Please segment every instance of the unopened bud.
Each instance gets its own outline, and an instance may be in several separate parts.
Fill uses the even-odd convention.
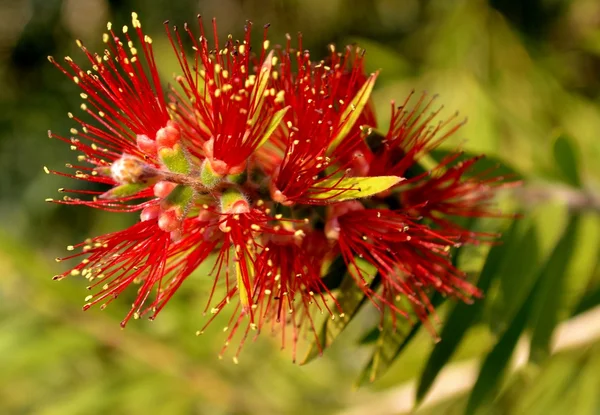
[[[144,153],[148,155],[155,155],[157,150],[157,146],[155,141],[149,138],[147,135],[142,134],[136,136],[136,140],[138,148]]]
[[[166,232],[170,232],[174,231],[178,229],[180,225],[180,215],[177,208],[171,208],[161,212],[158,221],[158,225],[160,229]]]
[[[160,206],[156,205],[152,206],[150,206],[143,209],[140,215],[141,222],[142,221],[146,221],[154,219],[158,217],[161,211],[161,210]]]
[[[121,157],[113,162],[110,169],[110,175],[115,181],[122,184],[145,183],[153,179],[158,177],[159,173],[154,167],[131,155],[123,154]]]
[[[166,198],[172,191],[177,185],[177,184],[171,182],[163,181],[159,181],[159,182],[155,184],[153,189],[154,191],[154,195],[159,198]]]
[[[179,126],[174,121],[169,121],[166,127],[159,129],[156,135],[156,144],[158,149],[167,148],[172,149],[180,142],[181,136],[181,132]]]
[[[170,232],[170,237],[171,241],[176,242],[180,241],[181,240],[183,235],[181,230],[180,229],[176,229],[176,230]]]

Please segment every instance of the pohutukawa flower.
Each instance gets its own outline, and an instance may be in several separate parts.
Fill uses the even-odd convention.
[[[199,17],[198,32],[184,24],[185,41],[177,27],[166,31],[182,73],[170,89],[163,88],[152,49],[152,39],[143,33],[139,19],[133,12],[131,32],[126,25],[118,36],[109,24],[103,39],[107,46],[103,53],[93,54],[77,40],[87,64],[78,64],[68,56],[62,65],[48,58],[81,89],[83,117],[68,114],[78,125],[68,137],[50,133],[79,153],[77,165],[67,164],[75,173],[45,171],[106,186],[101,190],[59,190],[80,196],[66,196],[56,203],[84,205],[115,212],[139,212],[139,222],[128,229],[93,238],[67,248],[75,253],[59,260],[78,258],[80,263],[54,278],[82,275],[90,282],[84,310],[98,303],[103,308],[126,290],[137,290],[137,296],[122,325],[132,317],[155,317],[188,277],[212,279],[206,311],[213,313],[207,325],[221,312],[231,312],[225,349],[237,332],[241,338],[235,361],[248,334],[278,331],[283,346],[291,342],[295,359],[297,339],[308,334],[315,337],[320,313],[335,319],[345,312],[336,299],[339,290],[324,279],[330,264],[342,260],[349,275],[383,314],[390,314],[393,320],[413,313],[426,323],[433,309],[427,295],[434,290],[467,301],[480,294],[451,263],[450,249],[458,243],[475,243],[491,235],[473,233],[455,224],[453,217],[496,216],[490,202],[503,179],[490,171],[482,175],[469,175],[469,170],[478,159],[457,163],[458,153],[447,157],[430,172],[422,170],[418,161],[461,126],[452,119],[436,123],[438,111],[429,112],[434,102],[423,96],[411,109],[409,99],[399,108],[392,106],[392,119],[388,134],[371,134],[377,127],[370,96],[378,74],[364,73],[364,51],[350,46],[338,53],[332,45],[325,61],[315,61],[302,47],[301,36],[295,49],[288,35],[283,46],[271,46],[265,25],[261,49],[251,50],[251,23],[246,24],[243,39],[219,42],[214,19],[211,42]],[[208,275],[193,275],[201,264],[213,263]],[[365,271],[365,264],[376,271],[376,277]]]

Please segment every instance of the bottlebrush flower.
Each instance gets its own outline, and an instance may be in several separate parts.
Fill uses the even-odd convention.
[[[377,125],[369,98],[378,74],[364,73],[364,52],[351,46],[337,52],[333,46],[325,61],[314,62],[300,40],[295,50],[288,35],[285,45],[271,49],[265,26],[260,50],[251,52],[251,23],[246,24],[244,40],[219,43],[214,19],[212,46],[199,17],[199,39],[187,24],[182,27],[192,47],[188,52],[178,29],[166,30],[183,75],[177,76],[175,86],[164,92],[152,49],[152,39],[144,34],[136,14],[132,14],[133,37],[125,26],[119,38],[109,23],[104,54],[92,54],[78,41],[91,69],[86,69],[67,57],[64,67],[49,59],[82,89],[84,119],[69,114],[79,125],[69,138],[50,133],[80,153],[74,174],[46,171],[106,186],[103,190],[60,190],[82,196],[65,198],[57,203],[84,205],[116,212],[140,212],[140,221],[132,227],[87,240],[67,249],[76,252],[60,260],[79,259],[80,263],[54,278],[83,275],[94,292],[86,298],[85,310],[98,303],[104,307],[133,285],[138,285],[137,296],[122,325],[132,318],[155,317],[180,287],[203,263],[213,263],[209,276],[213,282],[205,311],[213,313],[207,325],[226,309],[231,312],[225,349],[238,333],[240,341],[235,361],[249,333],[278,332],[283,346],[291,342],[295,359],[298,338],[313,335],[320,350],[317,318],[321,313],[333,319],[344,314],[343,306],[336,299],[338,292],[324,278],[330,264],[341,258],[349,275],[379,309],[395,318],[410,314],[400,302],[408,300],[417,316],[427,322],[432,309],[427,296],[432,289],[466,300],[479,294],[450,262],[450,250],[456,243],[475,243],[484,235],[471,233],[453,223],[452,216],[490,216],[492,196],[501,180],[493,175],[466,175],[476,159],[457,164],[451,155],[430,172],[415,172],[420,159],[459,127],[451,121],[431,126],[438,112],[428,113],[431,103],[421,99],[413,110],[394,108],[389,132],[374,142],[369,134]],[[367,276],[361,264],[367,263],[378,272],[376,278]]]

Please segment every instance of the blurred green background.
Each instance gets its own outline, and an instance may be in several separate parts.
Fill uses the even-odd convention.
[[[463,413],[466,407],[482,414],[600,414],[600,217],[600,3],[596,0],[170,0],[1,0],[0,5],[0,270],[0,414],[110,414],[401,414],[413,409],[415,386],[437,365],[444,370],[417,414]],[[65,113],[79,109],[79,91],[45,60],[48,55],[81,57],[73,39],[82,39],[89,49],[99,50],[106,21],[128,25],[131,11],[137,11],[146,32],[152,35],[159,66],[166,83],[177,69],[161,22],[194,22],[196,14],[217,18],[221,35],[241,33],[245,19],[253,20],[259,38],[262,25],[269,22],[271,43],[284,43],[284,33],[304,32],[304,45],[316,57],[326,55],[326,44],[358,43],[367,50],[368,70],[383,69],[373,97],[382,128],[386,126],[390,99],[402,100],[412,88],[440,94],[448,117],[457,109],[470,120],[447,144],[475,153],[484,152],[511,166],[527,183],[514,199],[525,216],[495,255],[499,257],[490,274],[490,292],[477,308],[460,308],[449,302],[439,310],[440,330],[451,314],[459,327],[455,353],[446,348],[452,338],[435,346],[426,330],[419,330],[394,361],[381,355],[381,344],[393,341],[381,335],[359,341],[377,317],[366,307],[323,356],[304,366],[293,365],[287,352],[268,336],[246,345],[238,365],[216,358],[225,338],[217,322],[202,338],[193,335],[205,322],[202,313],[209,282],[191,278],[155,322],[135,321],[122,331],[118,324],[128,307],[127,298],[114,303],[106,310],[81,311],[86,282],[75,277],[56,284],[50,278],[64,268],[53,259],[65,254],[65,247],[86,237],[122,228],[136,217],[43,203],[69,182],[60,177],[44,175],[42,166],[58,169],[75,158],[68,147],[46,137],[48,128],[64,134],[72,127]],[[478,276],[487,248],[464,253],[466,267]],[[363,372],[373,355],[379,367]],[[504,229],[509,221],[483,222]],[[376,383],[360,382],[375,372]],[[466,324],[460,315],[477,314]],[[450,364],[438,357],[450,353]]]

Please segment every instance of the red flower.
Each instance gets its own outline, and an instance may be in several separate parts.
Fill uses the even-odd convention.
[[[447,237],[415,222],[410,216],[399,211],[392,211],[385,209],[367,209],[354,202],[348,202],[346,206],[333,213],[329,218],[336,223],[330,226],[330,233],[335,232],[333,236],[338,242],[343,257],[358,285],[382,310],[389,309],[395,322],[397,314],[406,315],[401,302],[407,298],[418,317],[427,323],[427,315],[433,311],[427,295],[428,290],[433,289],[447,295],[458,297],[466,301],[472,296],[480,295],[477,289],[464,280],[464,274],[455,268],[450,261],[449,253],[455,242]],[[367,274],[359,261],[365,261],[376,268],[380,279],[381,290],[372,288],[372,281],[366,280]]]
[[[428,113],[432,103],[423,96],[412,110],[393,108],[390,130],[380,142],[367,136],[376,123],[369,96],[378,74],[364,74],[364,52],[351,46],[338,53],[332,47],[326,61],[313,62],[299,39],[298,50],[292,49],[290,40],[270,53],[266,26],[260,52],[250,52],[251,23],[246,26],[244,40],[219,43],[213,21],[214,43],[210,47],[200,18],[200,39],[184,24],[194,55],[188,59],[179,30],[167,31],[183,74],[165,99],[149,39],[133,13],[134,40],[125,26],[121,41],[109,27],[104,55],[93,55],[80,45],[92,68],[88,72],[68,58],[66,68],[56,65],[82,89],[88,121],[71,115],[80,126],[71,139],[51,134],[81,153],[74,174],[55,173],[107,186],[101,191],[77,190],[92,200],[67,197],[58,203],[85,205],[112,211],[140,211],[140,222],[127,229],[91,239],[70,248],[79,252],[62,259],[79,258],[81,263],[55,278],[83,274],[91,283],[84,310],[98,303],[103,307],[133,285],[139,285],[134,305],[121,324],[144,315],[154,319],[187,278],[205,261],[215,258],[209,277],[214,280],[205,311],[213,313],[207,325],[226,308],[231,312],[224,351],[237,334],[240,339],[235,361],[250,332],[278,331],[283,346],[291,342],[295,360],[297,339],[307,335],[314,338],[320,350],[317,315],[333,317],[344,312],[323,277],[327,264],[341,257],[350,276],[382,312],[390,311],[394,319],[408,313],[402,302],[407,300],[417,316],[426,322],[433,309],[427,295],[431,289],[466,300],[479,294],[450,262],[450,250],[456,243],[475,243],[487,234],[475,234],[455,224],[453,216],[493,216],[490,201],[501,180],[491,173],[467,175],[476,159],[456,164],[456,155],[449,156],[430,172],[415,172],[419,159],[460,127],[452,120],[432,126],[438,112]]]
[[[347,168],[353,152],[362,143],[358,120],[370,119],[371,112],[364,112],[377,74],[366,78],[362,72],[362,57],[354,57],[349,47],[344,55],[338,55],[332,48],[328,66],[324,62],[312,63],[309,51],[302,51],[301,36],[297,52],[292,49],[289,37],[285,49],[280,52],[281,65],[273,83],[282,93],[281,101],[275,100],[275,105],[291,107],[284,117],[285,123],[277,130],[267,157],[262,157],[264,169],[274,176],[271,182],[271,195],[275,201],[288,205],[293,203],[316,204],[327,204],[330,199],[322,196],[336,189],[341,193],[349,189],[337,180],[332,180]],[[297,73],[293,71],[294,66],[298,68]]]
[[[175,27],[175,41],[168,31],[170,39],[184,74],[176,79],[191,103],[177,108],[179,118],[196,133],[193,137],[194,142],[201,145],[213,171],[219,175],[236,174],[244,170],[248,159],[266,138],[265,133],[274,111],[272,107],[264,106],[266,96],[276,96],[276,90],[267,88],[273,64],[272,54],[266,52],[270,42],[266,39],[267,28],[265,28],[262,50],[257,60],[253,59],[250,48],[251,22],[245,26],[245,39],[241,42],[234,42],[230,37],[222,47],[218,42],[216,22],[213,18],[214,45],[209,47],[202,20],[199,16],[200,36],[199,41],[186,23],[184,27],[194,47],[193,68],[188,62],[179,32]]]

